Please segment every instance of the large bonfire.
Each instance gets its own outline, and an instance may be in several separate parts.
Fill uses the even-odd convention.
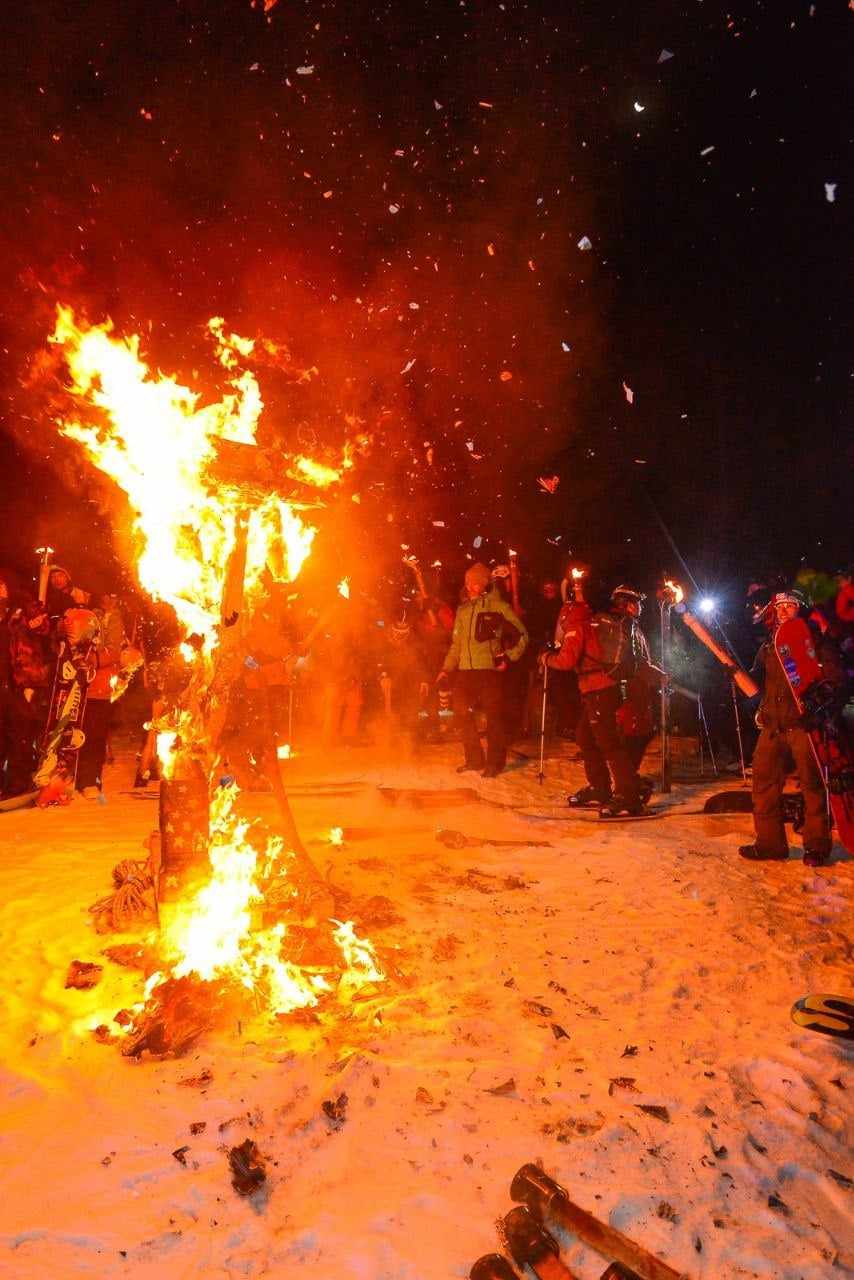
[[[109,323],[91,326],[78,320],[71,308],[59,306],[52,342],[62,350],[68,399],[56,423],[62,434],[80,443],[90,460],[125,492],[132,520],[136,573],[146,593],[173,608],[182,634],[175,661],[183,667],[156,725],[161,768],[167,780],[190,765],[204,776],[208,799],[205,869],[161,915],[155,947],[161,963],[146,985],[146,998],[127,1030],[137,1049],[177,1050],[212,1020],[212,1009],[249,997],[254,1008],[278,1015],[315,1006],[326,997],[350,998],[361,986],[383,980],[371,943],[358,937],[351,922],[322,919],[336,963],[301,964],[291,924],[305,913],[305,880],[315,876],[292,822],[285,823],[285,835],[264,833],[239,811],[238,789],[230,779],[222,780],[219,741],[229,693],[240,670],[242,625],[263,602],[267,581],[294,582],[311,550],[316,531],[293,503],[276,491],[232,479],[222,465],[223,454],[257,455],[256,430],[264,406],[258,381],[249,366],[257,343],[226,331],[220,318],[207,325],[227,387],[225,395],[207,402],[173,377],[154,372],[141,356],[139,336],[117,337]],[[324,488],[340,479],[340,469],[296,455],[287,459],[290,475]],[[164,1030],[162,1014],[172,1008],[172,1030]]]

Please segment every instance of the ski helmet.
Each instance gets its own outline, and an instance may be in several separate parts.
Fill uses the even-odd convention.
[[[642,604],[646,598],[645,593],[640,592],[633,588],[622,583],[614,589],[611,594],[611,600],[617,603],[621,598],[626,601],[632,601],[638,604]]]
[[[793,604],[799,608],[806,608],[806,601],[802,593],[793,589],[789,590],[779,591],[775,593],[770,603],[774,606],[785,603]]]

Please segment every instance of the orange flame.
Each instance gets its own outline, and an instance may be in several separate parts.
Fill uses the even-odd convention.
[[[61,433],[81,443],[94,463],[120,486],[127,495],[138,540],[138,573],[141,584],[153,598],[171,603],[186,633],[201,635],[207,657],[218,645],[221,606],[226,569],[246,502],[237,488],[220,484],[209,475],[218,438],[252,446],[263,403],[257,381],[251,371],[236,372],[239,359],[252,352],[253,342],[224,332],[220,318],[208,322],[219,361],[231,374],[229,394],[203,405],[199,395],[165,374],[154,375],[141,357],[139,336],[114,337],[111,323],[90,327],[77,324],[72,308],[59,306],[52,342],[61,346],[71,378],[70,390],[87,414],[59,419]],[[267,495],[248,512],[246,588],[257,593],[265,567],[278,579],[294,580],[309,553],[315,531],[278,495]]]
[[[62,347],[78,412],[58,419],[60,432],[81,444],[92,461],[127,494],[137,542],[139,581],[151,596],[171,604],[185,633],[178,650],[191,669],[197,692],[154,728],[163,777],[172,777],[182,753],[199,746],[209,749],[201,707],[213,673],[213,658],[220,645],[222,615],[232,561],[242,569],[242,554],[234,555],[245,532],[244,590],[250,605],[260,597],[268,574],[279,580],[294,580],[309,554],[315,532],[288,503],[275,494],[250,499],[237,485],[219,480],[212,473],[219,440],[252,448],[263,401],[255,375],[240,366],[254,351],[254,341],[226,331],[221,317],[208,324],[218,363],[227,371],[229,392],[208,404],[172,377],[154,373],[140,355],[139,336],[115,337],[110,323],[90,327],[78,323],[71,308],[59,306],[52,342]],[[263,898],[262,880],[285,875],[290,856],[279,837],[268,839],[262,856],[249,836],[252,824],[234,813],[237,787],[218,787],[210,808],[210,873],[207,881],[161,916],[161,944],[173,977],[195,974],[203,982],[226,976],[262,996],[270,1011],[285,1012],[314,1005],[331,984],[321,973],[302,969],[286,959],[287,926],[253,927],[253,915]],[[344,994],[383,978],[370,942],[356,937],[352,924],[335,922],[334,938],[344,962],[337,989]],[[350,594],[346,577],[338,587],[344,597]],[[145,993],[164,978],[158,973]]]
[[[324,488],[341,481],[341,471],[302,455],[295,457],[293,470],[289,474],[314,485],[320,488]]]

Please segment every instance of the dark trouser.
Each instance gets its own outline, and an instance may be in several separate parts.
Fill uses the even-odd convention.
[[[6,721],[6,765],[3,789],[8,796],[21,795],[33,789],[32,775],[36,765],[38,743],[44,730],[47,713],[44,691],[38,690],[31,701],[26,700],[21,690],[15,689],[9,692],[4,714]]]
[[[454,687],[454,706],[455,718],[460,725],[465,755],[465,764],[472,768],[483,768],[485,763],[489,768],[503,769],[506,759],[506,733],[503,710],[503,684],[502,673],[496,670],[457,671]],[[487,752],[485,762],[474,713],[478,708],[485,714],[487,723]]]
[[[648,745],[654,734],[649,734],[625,736],[623,740],[626,751],[633,768],[638,772]]]
[[[86,703],[82,724],[85,739],[79,751],[77,769],[76,788],[81,791],[88,786],[101,786],[103,767],[106,759],[107,745],[112,709],[112,703],[107,699],[88,698]]]
[[[787,774],[793,758],[804,800],[805,816],[803,844],[808,853],[829,854],[832,844],[827,809],[826,793],[808,735],[804,729],[795,727],[782,731],[762,729],[754,753],[752,767],[753,773],[752,786],[754,819],[757,847],[765,853],[786,854],[788,847],[781,802]]]
[[[602,797],[609,797],[612,791],[611,774],[617,794],[629,803],[635,803],[640,795],[636,768],[633,764],[617,725],[617,712],[621,704],[619,688],[613,687],[582,695],[582,710],[576,731],[576,743],[582,754],[587,781]]]

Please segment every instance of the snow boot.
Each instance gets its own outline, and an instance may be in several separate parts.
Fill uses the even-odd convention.
[[[805,849],[803,855],[803,865],[811,867],[820,867],[828,864],[830,860],[830,852],[818,852]]]
[[[588,785],[567,797],[567,804],[572,808],[594,808],[608,802],[609,797],[604,795],[593,787]]]

